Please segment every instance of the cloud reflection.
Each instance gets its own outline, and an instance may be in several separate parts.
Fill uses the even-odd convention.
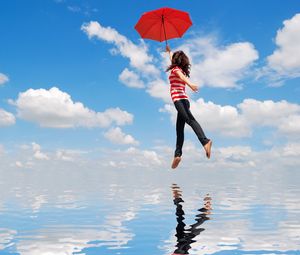
[[[5,249],[13,245],[14,243],[14,236],[15,236],[17,232],[13,230],[10,229],[0,228],[0,251]]]
[[[300,191],[298,186],[299,172],[295,169],[284,169],[278,168],[268,169],[256,169],[252,171],[224,168],[223,170],[210,168],[206,171],[203,166],[195,171],[183,169],[179,171],[169,171],[165,168],[158,171],[144,169],[106,170],[97,167],[83,168],[69,164],[52,167],[48,165],[48,169],[38,168],[23,171],[19,169],[1,170],[0,201],[0,224],[2,228],[0,232],[1,251],[18,252],[22,255],[75,254],[90,254],[95,251],[104,254],[109,248],[110,254],[142,254],[142,247],[139,243],[141,236],[150,248],[155,246],[164,254],[172,254],[175,250],[174,245],[178,243],[174,228],[178,223],[174,215],[174,209],[178,210],[180,216],[180,204],[184,212],[184,237],[189,254],[213,254],[227,250],[246,251],[251,254],[260,251],[269,254],[273,251],[290,254],[299,254],[299,197]],[[208,191],[212,195],[214,203],[213,215],[205,215],[200,211],[195,218],[195,213],[205,201],[201,200]],[[177,201],[174,206],[170,197],[169,183],[178,183],[179,187],[173,187],[174,198],[184,198],[184,202]],[[159,225],[152,225],[154,217],[156,224],[162,225],[159,235],[150,235],[147,231],[151,228],[157,229]],[[193,232],[193,223],[195,229],[205,228],[205,231]],[[204,218],[210,216],[213,220],[208,221]],[[141,222],[146,227],[141,228]]]

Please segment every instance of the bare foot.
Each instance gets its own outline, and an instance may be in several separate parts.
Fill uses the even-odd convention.
[[[210,139],[209,141],[206,145],[205,143],[204,150],[205,148],[207,158],[209,159],[211,154],[212,141]]]
[[[172,164],[171,168],[172,166],[172,169],[178,168],[177,167],[179,164],[181,160],[181,157],[174,157]]]

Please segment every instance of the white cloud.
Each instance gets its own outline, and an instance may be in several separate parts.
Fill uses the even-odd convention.
[[[204,86],[226,88],[234,88],[239,87],[239,82],[246,76],[247,72],[251,66],[258,57],[258,53],[252,43],[246,42],[233,43],[226,46],[219,46],[215,37],[208,36],[206,37],[201,37],[193,39],[179,47],[181,49],[188,55],[192,63],[191,76],[200,86]]]
[[[134,72],[129,70],[126,67],[119,76],[119,80],[124,84],[129,87],[136,88],[144,88],[145,86],[143,82],[140,78],[139,75]]]
[[[159,165],[163,164],[162,163],[162,162],[157,153],[157,152],[149,150],[146,150],[142,151],[142,154],[146,160],[151,161]]]
[[[74,159],[74,155],[65,150],[57,150],[56,155],[57,159],[65,161],[73,161]]]
[[[147,91],[152,97],[161,99],[165,102],[171,102],[171,98],[169,90],[169,85],[166,81],[159,79],[157,79],[150,82],[149,82],[148,86]]]
[[[278,129],[283,133],[292,136],[298,136],[296,137],[300,138],[300,115],[298,114],[299,115],[294,115],[286,117],[279,125]]]
[[[225,147],[219,148],[220,153],[224,156],[222,157],[228,158],[233,156],[236,157],[245,157],[251,154],[252,152],[252,151],[251,147],[247,146],[228,146],[230,147]]]
[[[120,127],[110,128],[107,132],[104,133],[104,137],[106,138],[113,143],[118,144],[126,144],[137,145],[140,143],[136,140],[130,135],[123,133],[123,132]]]
[[[103,115],[101,118],[103,120],[109,121],[109,124],[114,123],[115,123],[118,125],[122,125],[131,124],[133,121],[133,115],[129,113],[126,111],[124,111],[119,108],[109,108],[102,113],[98,113],[96,114],[100,116]],[[108,124],[104,125],[107,126],[108,126]]]
[[[251,135],[251,129],[247,124],[245,120],[241,115],[236,107],[230,106],[223,106],[215,104],[212,102],[206,102],[202,99],[198,99],[197,101],[190,100],[191,106],[191,111],[194,116],[199,122],[203,129],[208,131],[215,132],[220,135],[226,136],[237,137],[245,137]],[[174,106],[170,105],[165,105],[163,111],[167,112],[171,115],[171,119],[174,124],[176,120],[177,112]]]
[[[22,162],[18,161],[15,162],[16,167],[21,168],[25,167],[24,166]]]
[[[81,8],[79,6],[71,5],[66,7],[68,8],[67,9],[72,12],[77,13],[81,11]]]
[[[2,85],[7,82],[9,81],[9,80],[8,76],[4,75],[6,74],[0,73],[0,85]]]
[[[32,145],[32,149],[34,153],[34,158],[40,160],[49,160],[48,154],[47,156],[45,153],[41,152],[41,146],[38,144],[33,142]]]
[[[0,108],[0,127],[3,126],[7,126],[14,125],[16,121],[15,116],[11,113],[4,110]]]
[[[104,148],[97,150],[85,152],[74,149],[59,149],[52,151],[48,151],[47,156],[52,160],[35,160],[31,149],[16,151],[7,150],[1,157],[0,171],[7,169],[7,167],[14,169],[22,168],[29,169],[50,169],[58,167],[61,169],[85,169],[90,168],[95,169],[137,171],[141,169],[153,171],[161,171],[161,169],[171,170],[171,164],[173,157],[174,149],[174,145],[157,146],[149,149],[141,149],[137,147],[131,147],[127,149],[118,148],[114,150]],[[263,168],[266,170],[272,170],[275,166],[279,169],[290,169],[300,165],[299,148],[299,141],[294,140],[290,142],[286,141],[286,144],[282,144],[270,147],[265,150],[257,151],[249,146],[220,146],[220,140],[216,139],[213,147],[211,160],[206,159],[205,152],[199,142],[186,139],[183,149],[183,159],[180,165],[180,169],[185,170],[201,168],[216,171],[226,169],[245,169],[250,170]]]
[[[15,102],[11,102],[17,107],[18,117],[22,118],[22,119],[36,123],[43,127],[60,128],[85,127],[107,127],[113,123],[120,125],[130,124],[133,120],[133,115],[118,108],[112,108],[108,109],[103,112],[96,112],[89,109],[79,102],[73,102],[70,95],[57,89],[59,88],[54,87],[48,90],[44,89],[31,89],[19,94],[18,98]]]
[[[202,98],[195,101],[191,100],[191,110],[195,117],[203,127],[205,131],[208,130],[222,136],[239,137],[244,137],[251,136],[253,129],[261,127],[270,127],[274,128],[278,131],[293,138],[299,138],[300,130],[300,105],[291,103],[284,100],[276,102],[271,100],[261,101],[253,99],[246,99],[241,103],[236,106],[231,106],[227,105],[223,106],[215,104],[212,102],[205,102]],[[165,105],[161,111],[169,113],[173,123],[175,123],[177,113],[175,109],[172,105]]]
[[[295,156],[299,157],[300,155],[300,144],[298,143],[292,143],[285,145],[282,149],[283,151],[283,155],[286,156]]]
[[[33,141],[32,146],[33,151],[40,151],[41,150],[41,146],[38,144],[34,142]]]
[[[0,145],[0,156],[5,153],[5,150],[3,145],[1,143]]]
[[[49,151],[48,155],[55,155],[49,160],[38,160],[32,161],[32,153],[23,155],[9,151],[1,156],[1,163],[0,170],[13,169],[17,170],[18,168],[31,169],[46,169],[58,168],[65,171],[64,169],[70,169],[70,173],[76,169],[79,171],[83,169],[99,169],[112,170],[133,171],[132,174],[136,171],[139,173],[141,169],[148,171],[160,171],[165,168],[164,176],[170,170],[174,151],[174,145],[159,148],[147,149],[141,149],[133,147],[124,150],[119,148],[114,150],[109,150],[105,148],[95,151],[90,151],[84,154],[76,151],[59,149],[55,153]],[[183,150],[183,158],[179,169],[184,171],[189,170],[193,173],[197,168],[223,172],[224,169],[238,169],[251,170],[255,170],[273,171],[274,167],[281,170],[298,169],[295,167],[300,165],[299,148],[299,142],[295,141],[281,145],[272,147],[261,151],[256,151],[249,146],[228,146],[220,147],[217,140],[212,149],[212,156],[210,160],[206,159],[205,153],[200,143],[196,142],[192,142],[186,139]],[[62,173],[63,177],[69,174]],[[80,172],[84,175],[86,172]],[[78,180],[82,179],[81,176]]]
[[[42,151],[36,151],[34,154],[34,158],[41,160],[49,160],[49,158],[46,154],[41,152]]]
[[[238,137],[245,137],[251,135],[251,128],[247,124],[244,116],[240,114],[239,110],[235,107],[228,105],[223,106],[215,104],[210,101],[206,103],[203,99],[199,99],[196,101],[191,101],[191,110],[195,117],[197,119],[201,122],[200,126],[201,125],[205,126],[205,129],[215,132],[225,136]]]
[[[300,77],[300,12],[290,19],[283,22],[283,28],[279,29],[276,36],[275,41],[277,48],[273,53],[273,54],[267,57],[268,67],[275,72],[280,76],[293,78],[294,77]]]
[[[294,137],[294,138],[299,137],[300,131],[300,105],[296,104],[290,103],[284,100],[276,102],[272,101],[273,100],[260,101],[253,99],[245,99],[238,107],[241,111],[250,126],[254,127],[257,126],[267,126],[276,128],[282,133]]]
[[[113,28],[109,27],[103,27],[100,23],[93,21],[83,24],[80,29],[87,34],[89,38],[95,37],[100,40],[103,40],[109,43],[113,43],[117,48],[117,49],[122,56],[128,58],[130,61],[130,65],[138,70],[142,71],[144,73],[154,75],[158,75],[159,73],[158,69],[152,64],[153,57],[148,54],[148,50],[145,44],[141,43],[140,45],[137,45],[121,34]]]
[[[103,159],[101,159],[103,167],[119,169],[133,169],[142,167],[146,169],[152,169],[158,167],[162,167],[165,165],[165,161],[164,157],[154,150],[141,150],[135,147],[131,147],[125,150],[110,150],[112,151],[105,150],[102,154]]]
[[[77,161],[80,157],[82,155],[87,153],[88,152],[79,150],[65,149],[57,149],[55,155],[56,155],[56,159],[64,161],[76,161],[77,158]]]
[[[237,106],[243,113],[247,118],[248,121],[253,124],[266,125],[277,125],[281,122],[288,116],[296,114],[300,114],[300,105],[290,103],[284,100],[276,102],[269,100],[261,101],[254,99],[245,99],[242,103]]]
[[[162,80],[160,77],[162,69],[157,66],[158,59],[154,59],[154,57],[148,54],[148,49],[144,43],[137,45],[124,36],[119,33],[113,28],[101,26],[98,22],[90,22],[82,25],[81,29],[87,34],[89,38],[95,37],[108,43],[114,44],[117,48],[110,51],[115,54],[119,53],[124,57],[128,58],[130,61],[130,66],[136,70],[132,71],[127,68],[125,68],[119,76],[119,81],[129,87],[136,88],[145,88],[147,93],[148,93],[153,97],[162,99],[166,102],[170,102],[170,98],[168,84],[166,80]]]

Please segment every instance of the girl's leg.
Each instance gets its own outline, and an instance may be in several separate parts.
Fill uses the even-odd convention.
[[[191,112],[190,111],[190,104],[188,100],[182,99],[184,100],[179,100],[175,102],[175,106],[178,112],[178,116],[179,114],[189,126],[190,125],[197,136],[202,145],[205,146],[210,140],[206,138],[206,137],[200,125],[195,119]]]
[[[177,115],[176,128],[176,134],[177,138],[176,143],[176,148],[174,157],[181,157],[182,153],[182,149],[184,141],[184,134],[185,120],[178,111]]]

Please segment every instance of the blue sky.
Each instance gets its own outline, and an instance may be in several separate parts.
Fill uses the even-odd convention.
[[[192,65],[191,79],[200,85],[200,93],[190,95],[192,111],[206,132],[214,141],[215,163],[241,161],[248,166],[258,165],[256,158],[263,158],[267,152],[271,158],[277,153],[289,157],[298,155],[300,131],[299,79],[300,75],[300,13],[297,1],[240,1],[91,1],[50,0],[46,1],[0,1],[0,29],[1,33],[0,48],[0,157],[12,167],[32,167],[40,161],[76,161],[79,154],[81,159],[94,158],[101,154],[101,163],[108,167],[132,167],[130,160],[134,156],[136,166],[155,163],[159,168],[171,159],[175,141],[174,108],[169,101],[167,75],[164,71],[168,63],[163,51],[164,43],[141,39],[133,27],[143,12],[167,6],[190,12],[193,24],[183,38],[169,41],[171,49],[183,49],[190,55]],[[187,157],[197,164],[203,153],[194,135],[187,126],[185,148]],[[114,160],[121,155],[121,163]]]

